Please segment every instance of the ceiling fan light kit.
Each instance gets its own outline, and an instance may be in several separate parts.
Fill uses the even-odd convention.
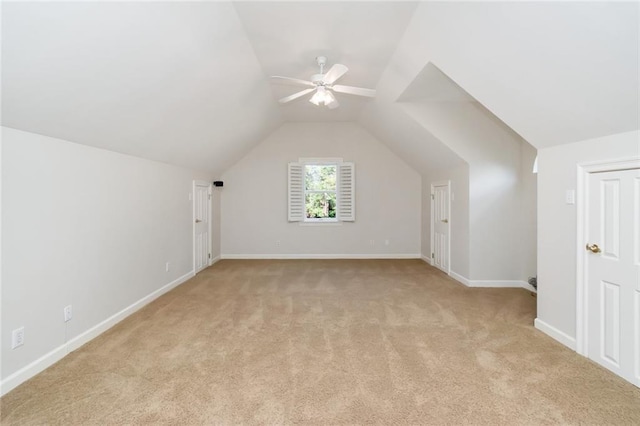
[[[288,103],[305,95],[315,91],[309,102],[317,106],[325,106],[331,109],[337,108],[339,104],[333,93],[334,92],[349,94],[368,97],[375,97],[376,91],[373,89],[369,89],[349,86],[335,85],[333,83],[343,76],[348,70],[347,66],[340,64],[334,64],[325,75],[324,70],[327,60],[325,56],[320,56],[315,59],[321,72],[312,76],[310,81],[287,77],[277,76],[272,76],[271,79],[281,80],[288,84],[312,87],[283,98],[278,101],[282,104]]]
[[[317,106],[323,105],[330,107],[330,105],[337,102],[333,94],[323,86],[319,86],[316,91],[316,92],[309,101],[310,102]]]

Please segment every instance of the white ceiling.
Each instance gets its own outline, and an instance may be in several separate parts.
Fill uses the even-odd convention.
[[[237,160],[282,122],[281,113],[232,3],[92,2],[43,3],[3,3],[2,68],[3,125],[23,130],[205,171],[221,171]]]
[[[312,75],[320,72],[314,59],[318,56],[326,56],[328,61],[325,71],[336,63],[345,64],[349,69],[348,73],[339,80],[338,84],[370,88],[375,88],[379,79],[402,36],[417,5],[413,2],[239,2],[234,5],[256,55],[266,76],[277,75],[309,80]],[[335,94],[341,106],[334,111],[308,103],[309,95],[281,107],[286,121],[353,121],[357,119],[362,109],[370,99],[342,94]],[[275,84],[271,83],[275,99],[290,95],[305,88]]]
[[[407,97],[407,89],[428,63],[434,64],[450,79],[535,147],[542,148],[639,129],[640,57],[640,2],[591,1],[587,2],[552,2],[544,1],[522,2],[422,2],[416,9],[404,36],[378,85],[378,97],[394,101]]]
[[[402,94],[397,100],[399,102],[407,102],[416,100],[436,102],[475,102],[477,101],[443,73],[433,64],[429,63],[414,79],[407,87]]]
[[[328,56],[330,65],[339,61],[351,69],[338,83],[374,88],[410,18],[417,3],[253,2],[65,2],[12,2],[3,4],[2,39],[2,125],[204,171],[220,173],[240,158],[284,121],[354,121],[369,99],[338,94],[341,107],[333,111],[316,107],[303,98],[281,107],[276,100],[301,89],[297,87],[273,85],[267,76],[277,74],[307,79],[315,72],[314,59],[320,54]]]
[[[602,2],[397,2],[393,1],[177,2],[2,2],[2,125],[9,127],[200,170],[219,175],[286,121],[357,121],[423,174],[460,164],[461,158],[401,108],[402,102],[422,97],[462,101],[475,99],[537,148],[638,129],[638,28],[639,4]],[[338,83],[377,89],[376,100],[337,94],[341,107],[333,111],[311,105],[304,97],[281,107],[276,100],[301,88],[273,84],[268,77],[276,74],[306,79],[318,71],[313,60],[318,55],[328,56],[329,64],[342,63],[351,69]],[[432,63],[463,90],[452,91],[444,85],[427,85],[421,73]]]

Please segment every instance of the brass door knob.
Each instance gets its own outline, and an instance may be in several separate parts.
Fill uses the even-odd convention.
[[[586,250],[590,251],[594,253],[600,253],[601,251],[601,250],[597,244],[591,244],[587,243],[586,246]]]
[[[196,218],[195,223],[201,223],[202,221],[198,219],[197,220]]]
[[[441,221],[444,223],[448,223],[448,219],[442,219]]]

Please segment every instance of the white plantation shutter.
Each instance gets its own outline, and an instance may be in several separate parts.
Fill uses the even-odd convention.
[[[288,163],[288,222],[302,221],[304,218],[305,205],[304,194],[304,166],[299,163]]]
[[[339,175],[338,180],[338,208],[339,220],[344,221],[355,221],[355,167],[354,163],[340,163],[338,166],[338,171]]]

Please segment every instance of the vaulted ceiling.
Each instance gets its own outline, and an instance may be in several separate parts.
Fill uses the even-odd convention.
[[[456,101],[479,102],[537,148],[638,129],[638,25],[640,6],[636,3],[378,2],[299,2],[3,2],[2,7],[2,125],[9,127],[218,174],[223,172],[285,121],[357,121],[421,172],[460,164],[460,157],[403,109],[403,102],[426,96],[453,96]],[[332,110],[315,107],[303,98],[282,106],[276,100],[300,89],[271,83],[270,74],[306,79],[318,71],[313,58],[327,55],[330,64],[342,63],[351,68],[339,84],[376,88],[379,96],[373,100],[339,94],[340,108]],[[433,64],[464,90],[456,94],[421,77],[429,64]]]
[[[311,76],[320,72],[314,60],[317,56],[326,56],[328,61],[325,71],[335,63],[345,64],[350,70],[339,80],[339,84],[370,88],[375,88],[395,49],[408,25],[417,3],[403,2],[284,2],[280,3],[262,2],[237,2],[235,7],[265,76],[280,75],[309,80]],[[340,107],[333,110],[318,107],[308,102],[309,96],[282,106],[283,118],[288,121],[356,121],[367,101],[360,97],[338,94]],[[276,98],[282,98],[302,89],[297,87],[272,84],[271,88]]]

